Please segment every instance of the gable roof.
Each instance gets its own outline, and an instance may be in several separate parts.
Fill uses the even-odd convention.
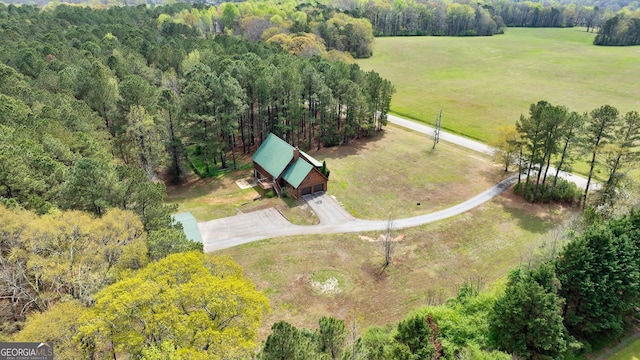
[[[302,182],[313,168],[311,164],[299,157],[292,165],[288,167],[283,177],[284,180],[292,186],[297,189]]]
[[[172,215],[171,216],[174,223],[179,222],[182,224],[183,231],[188,239],[192,241],[202,243],[203,241],[195,217],[189,212],[185,212]]]
[[[252,160],[265,170],[272,176],[275,178],[279,177],[293,158],[293,147],[272,133],[270,133],[252,157]]]

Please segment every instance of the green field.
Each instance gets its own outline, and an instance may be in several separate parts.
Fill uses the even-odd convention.
[[[531,103],[543,100],[580,112],[590,111],[604,104],[615,106],[623,113],[632,110],[640,110],[640,89],[637,84],[640,71],[640,47],[599,47],[591,44],[594,34],[585,32],[583,28],[553,29],[509,28],[504,35],[488,37],[392,37],[374,39],[374,57],[357,61],[364,70],[375,70],[394,84],[397,91],[392,102],[392,112],[432,124],[441,108],[443,112],[443,128],[485,141],[491,140],[497,125],[514,124],[522,113],[526,114]]]
[[[640,340],[636,340],[628,346],[627,346],[620,350],[616,352],[613,356],[609,357],[609,360],[640,360]]]
[[[352,146],[327,148],[311,154],[321,160],[325,160],[331,171],[328,192],[337,198],[346,210],[356,217],[364,219],[378,219],[410,217],[438,210],[458,204],[484,191],[494,185],[505,176],[503,169],[500,165],[494,164],[488,156],[481,155],[442,141],[432,151],[433,141],[429,136],[388,125],[383,132],[368,140],[362,140]]]
[[[310,154],[321,161],[325,160],[331,172],[328,193],[335,197],[353,216],[365,219],[379,219],[408,217],[435,211],[464,201],[484,191],[494,185],[505,176],[502,166],[491,162],[489,156],[478,154],[445,142],[439,143],[434,151],[432,139],[428,136],[393,126],[387,126],[384,131],[377,133],[370,138],[352,142],[349,146],[324,147],[319,151],[312,150]],[[238,211],[247,212],[275,206],[291,221],[298,224],[314,224],[317,219],[310,210],[298,208],[300,202],[288,198],[286,203],[276,198],[267,198],[260,188],[241,189],[235,184],[236,180],[251,176],[252,170],[246,170],[245,164],[251,164],[246,156],[239,160],[245,169],[228,172],[223,175],[202,179],[194,179],[180,186],[167,186],[168,202],[178,204],[178,211],[190,211],[200,222],[235,215]]]

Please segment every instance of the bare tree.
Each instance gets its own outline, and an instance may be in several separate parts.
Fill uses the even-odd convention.
[[[436,144],[439,142],[441,128],[442,116],[442,110],[440,110],[439,116],[437,120],[436,121],[434,129],[434,141],[432,149],[435,149]]]
[[[389,217],[386,228],[386,232],[382,239],[382,245],[384,256],[384,262],[381,271],[382,274],[389,265],[390,265],[393,253],[395,246],[395,242],[393,238],[393,218]]]

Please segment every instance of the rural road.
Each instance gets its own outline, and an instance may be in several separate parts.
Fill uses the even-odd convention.
[[[476,141],[457,135],[443,131],[440,131],[440,139],[478,152],[493,156],[495,152],[494,148],[480,142]],[[435,131],[433,127],[388,114],[388,120],[389,122],[399,126],[407,128],[414,131],[433,136]],[[583,177],[569,173],[564,171],[560,171],[558,176],[568,181],[575,183],[578,187],[583,189],[586,187],[587,179]],[[592,182],[589,188],[594,190],[599,188],[600,184]],[[549,167],[549,174],[555,174],[556,170],[554,167]]]
[[[203,239],[205,253],[252,242],[271,238],[298,235],[362,232],[369,231],[382,231],[386,229],[388,220],[363,220],[354,218],[340,206],[336,200],[327,194],[321,194],[307,195],[303,198],[317,215],[321,222],[317,225],[293,225],[277,210],[272,208],[215,220],[197,223]],[[517,174],[503,180],[491,188],[472,198],[452,207],[431,213],[408,218],[392,220],[395,229],[413,227],[452,217],[472,209],[500,194],[514,184],[517,180]],[[478,152],[493,155],[494,149],[484,144],[456,135],[440,131],[440,139]],[[394,116],[389,114],[388,119],[391,123],[428,135],[434,135],[434,128]],[[561,172],[560,176],[574,182],[583,189],[586,184],[586,179],[572,174]]]

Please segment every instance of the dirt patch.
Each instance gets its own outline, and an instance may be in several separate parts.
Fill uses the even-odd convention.
[[[340,288],[338,280],[334,277],[330,277],[322,282],[315,281],[311,279],[310,284],[314,290],[318,291],[319,293],[329,295],[333,295],[342,292]]]
[[[386,235],[382,234],[375,238],[363,235],[358,235],[359,238],[364,241],[373,242],[380,242],[385,240],[385,236]],[[402,241],[405,237],[404,233],[399,235],[391,239],[391,241],[397,242]]]
[[[257,186],[257,182],[255,178],[253,177],[250,177],[241,179],[235,181],[236,185],[241,189],[246,189],[251,188]]]

